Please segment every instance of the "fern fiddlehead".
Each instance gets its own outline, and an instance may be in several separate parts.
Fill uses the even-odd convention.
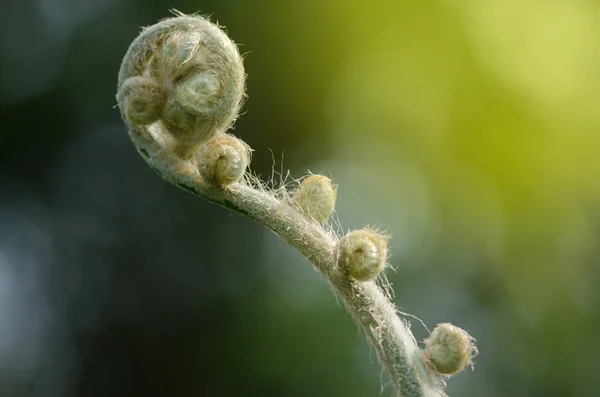
[[[375,282],[386,266],[388,237],[369,228],[352,231],[344,236],[337,236],[326,223],[335,209],[336,189],[329,178],[319,175],[305,177],[293,193],[275,195],[252,178],[247,171],[251,158],[251,149],[245,142],[227,132],[237,117],[244,98],[245,76],[242,58],[236,46],[218,26],[201,16],[177,13],[174,17],[163,20],[143,30],[130,46],[123,60],[119,74],[117,100],[131,140],[148,165],[166,180],[195,195],[257,220],[277,234],[285,242],[299,251],[328,281],[376,350],[379,361],[387,371],[398,395],[406,397],[443,397],[446,377],[461,371],[470,361],[475,349],[472,339],[465,331],[449,324],[439,324],[421,350],[410,330],[409,324],[398,316],[398,310]]]

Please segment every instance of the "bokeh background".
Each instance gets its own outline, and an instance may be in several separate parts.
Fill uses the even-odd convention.
[[[597,392],[600,314],[600,3],[594,0],[440,0],[436,1],[274,0],[251,1],[5,0],[0,16],[0,397],[260,396],[392,396],[374,354],[319,275],[298,254],[257,223],[196,198],[164,182],[146,166],[129,141],[115,105],[117,73],[122,56],[141,28],[169,15],[169,8],[208,14],[224,26],[246,55],[249,99],[234,131],[255,149],[252,168],[266,179],[281,168],[300,178],[307,170],[328,174],[339,184],[338,216],[345,230],[371,225],[383,226],[393,236],[390,278],[401,310],[419,316],[429,328],[450,320],[476,337],[480,351],[475,367],[448,381],[450,396],[522,397],[592,396]],[[420,340],[428,335],[424,327],[413,320],[413,331]]]

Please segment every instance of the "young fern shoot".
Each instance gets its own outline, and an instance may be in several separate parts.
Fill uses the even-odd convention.
[[[343,302],[376,351],[378,360],[388,373],[398,397],[443,397],[446,377],[458,373],[467,366],[476,350],[471,337],[464,331],[450,324],[439,324],[421,350],[411,332],[407,321],[400,318],[396,307],[375,282],[387,265],[388,237],[369,228],[352,231],[340,238],[325,224],[335,209],[336,188],[328,177],[314,174],[303,179],[296,190],[282,198],[254,183],[247,172],[252,150],[245,142],[227,132],[237,117],[245,94],[245,72],[239,50],[220,27],[203,17],[176,12],[174,17],[165,19],[143,30],[130,46],[123,60],[119,74],[117,99],[122,116],[134,145],[147,164],[166,180],[195,195],[252,218],[269,228],[288,244],[298,250],[326,279]]]

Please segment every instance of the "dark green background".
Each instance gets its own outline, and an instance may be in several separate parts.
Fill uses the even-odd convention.
[[[325,283],[303,258],[257,223],[191,196],[163,181],[146,166],[129,141],[115,105],[117,74],[122,56],[141,28],[169,15],[168,9],[208,14],[224,26],[246,55],[249,97],[234,131],[255,149],[252,169],[266,179],[282,166],[297,178],[309,171],[326,173],[339,185],[338,215],[344,230],[375,224],[392,234],[389,277],[400,309],[420,317],[429,328],[450,320],[476,337],[480,351],[474,372],[468,370],[449,381],[450,396],[554,397],[595,395],[600,351],[600,270],[600,84],[599,5],[594,1],[383,1],[300,0],[224,1],[11,0],[3,2],[0,18],[0,396],[81,397],[170,396],[388,396],[392,394],[370,348]],[[428,333],[413,320],[414,333],[421,341]]]

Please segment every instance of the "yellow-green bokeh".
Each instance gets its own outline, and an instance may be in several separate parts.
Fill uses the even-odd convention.
[[[288,98],[287,105],[297,114],[306,109],[308,120],[320,122],[308,152],[323,141],[345,161],[368,162],[379,182],[394,190],[395,176],[408,163],[423,176],[444,232],[485,243],[488,237],[495,252],[494,268],[519,304],[552,307],[551,300],[541,294],[564,294],[561,299],[576,299],[590,288],[582,276],[587,262],[581,254],[596,244],[588,213],[597,210],[600,197],[600,39],[600,6],[592,1],[460,1],[456,0],[419,2],[377,1],[373,3],[334,1],[281,2],[273,5],[273,30],[280,34],[272,39],[285,41],[279,61],[285,72],[272,76],[275,83],[284,85]],[[393,207],[394,195],[385,198]]]
[[[445,258],[459,268],[462,260],[475,254],[478,269],[467,271],[482,273],[502,286],[504,315],[496,318],[499,324],[520,334],[523,338],[506,348],[531,368],[530,376],[549,376],[547,367],[533,365],[538,361],[587,362],[580,353],[587,348],[583,339],[593,337],[593,322],[587,320],[596,299],[598,225],[600,199],[600,3],[583,0],[529,1],[513,0],[379,1],[369,2],[331,0],[271,3],[269,23],[279,47],[277,63],[284,70],[269,77],[284,90],[292,125],[297,122],[311,129],[310,141],[294,159],[294,165],[303,166],[302,159],[323,152],[319,171],[327,171],[341,183],[338,210],[343,225],[357,227],[364,221],[385,225],[392,234],[411,235],[396,247],[396,258],[422,260],[424,271],[450,273],[454,270],[443,267]],[[392,212],[409,212],[407,217],[398,217]],[[391,279],[402,280],[402,271]]]

